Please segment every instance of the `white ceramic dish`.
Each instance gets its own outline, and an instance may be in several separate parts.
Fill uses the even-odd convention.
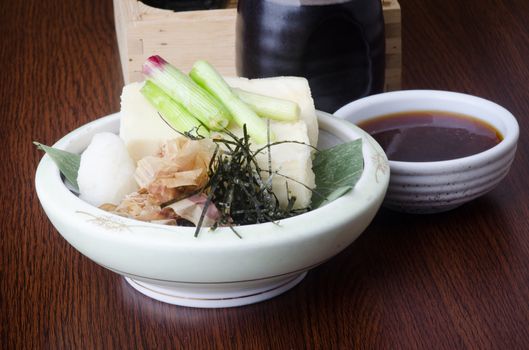
[[[186,306],[201,307],[226,307],[243,305],[267,299],[284,292],[300,282],[308,270],[329,259],[352,243],[369,224],[382,202],[389,180],[389,168],[383,150],[369,135],[347,122],[319,112],[321,147],[328,147],[339,142],[362,138],[365,169],[354,190],[325,206],[302,215],[284,220],[278,224],[269,223],[236,227],[243,239],[237,238],[229,228],[220,228],[214,231],[203,228],[198,237],[194,237],[194,228],[156,225],[123,218],[103,211],[82,201],[65,187],[58,169],[48,156],[44,156],[38,167],[35,180],[37,193],[43,207],[50,220],[62,236],[79,251],[97,263],[125,277],[132,286],[146,295],[165,302]],[[59,148],[79,153],[86,147],[94,134],[103,131],[118,132],[120,116],[116,114],[96,120],[68,134],[54,145]]]
[[[464,114],[483,120],[496,128],[504,138],[498,145],[486,151],[467,157],[452,160],[431,162],[415,162],[389,161],[391,172],[390,182],[384,205],[398,211],[413,213],[434,213],[453,209],[490,191],[505,177],[509,170],[515,154],[519,132],[518,123],[512,114],[504,108],[490,101],[477,97],[453,92],[429,90],[407,90],[374,95],[352,102],[335,112],[335,116],[356,123],[384,115],[409,111],[433,110]]]

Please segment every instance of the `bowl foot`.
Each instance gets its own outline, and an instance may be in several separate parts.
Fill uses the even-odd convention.
[[[171,286],[159,285],[138,280],[128,277],[124,277],[127,282],[135,289],[144,295],[163,302],[181,306],[201,308],[220,308],[241,306],[259,302],[270,299],[287,291],[297,285],[306,276],[307,272],[279,280],[275,280],[271,283],[250,289],[246,288],[229,292],[223,291],[217,291],[217,288],[212,288],[211,292],[205,293],[201,290],[196,292],[188,288],[182,288]]]

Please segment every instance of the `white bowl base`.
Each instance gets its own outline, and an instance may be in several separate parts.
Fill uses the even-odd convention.
[[[129,277],[124,277],[127,282],[135,289],[144,295],[163,302],[181,306],[201,308],[220,308],[241,306],[255,303],[270,299],[289,290],[298,284],[306,276],[307,272],[280,280],[274,280],[273,283],[251,290],[245,289],[239,292],[221,293],[223,292],[216,293],[212,292],[211,295],[206,296],[202,293],[194,293],[188,289],[184,290],[177,287],[162,286],[133,279]]]

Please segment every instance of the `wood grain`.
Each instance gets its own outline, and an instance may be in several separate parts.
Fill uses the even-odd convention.
[[[466,92],[488,98],[510,109],[519,119],[521,134],[516,160],[508,177],[491,193],[452,212],[428,216],[412,216],[381,210],[369,228],[356,242],[332,260],[312,271],[300,285],[283,295],[264,303],[232,309],[204,310],[172,306],[153,301],[132,290],[123,279],[88,260],[67,244],[49,223],[36,198],[33,182],[35,169],[41,156],[31,144],[32,140],[51,143],[78,126],[119,109],[119,99],[122,83],[111,1],[26,0],[22,1],[0,1],[0,64],[3,73],[0,88],[0,138],[3,144],[0,201],[2,206],[0,272],[0,332],[2,349],[157,348],[224,349],[389,349],[433,348],[438,349],[524,349],[529,347],[529,173],[529,64],[529,35],[526,24],[529,7],[527,0],[429,0],[401,0],[403,19],[403,82],[405,88],[434,88]]]

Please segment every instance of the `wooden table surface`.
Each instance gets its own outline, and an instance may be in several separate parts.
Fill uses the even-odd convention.
[[[31,143],[32,139],[50,144],[69,131],[95,118],[118,111],[122,83],[111,1],[0,0],[0,96],[1,182],[0,328],[2,349],[25,348],[112,348],[269,349],[434,348],[529,349],[529,37],[527,23],[529,4],[528,0],[400,0],[403,9],[404,87],[454,90],[484,97],[504,106],[517,116],[521,129],[519,148],[510,174],[495,190],[483,197],[448,213],[426,216],[412,216],[381,210],[365,233],[341,254],[311,272],[296,288],[272,300],[245,307],[226,309],[194,309],[168,305],[150,299],[133,290],[122,278],[87,259],[70,246],[51,225],[40,207],[34,188],[34,173],[41,155]]]

